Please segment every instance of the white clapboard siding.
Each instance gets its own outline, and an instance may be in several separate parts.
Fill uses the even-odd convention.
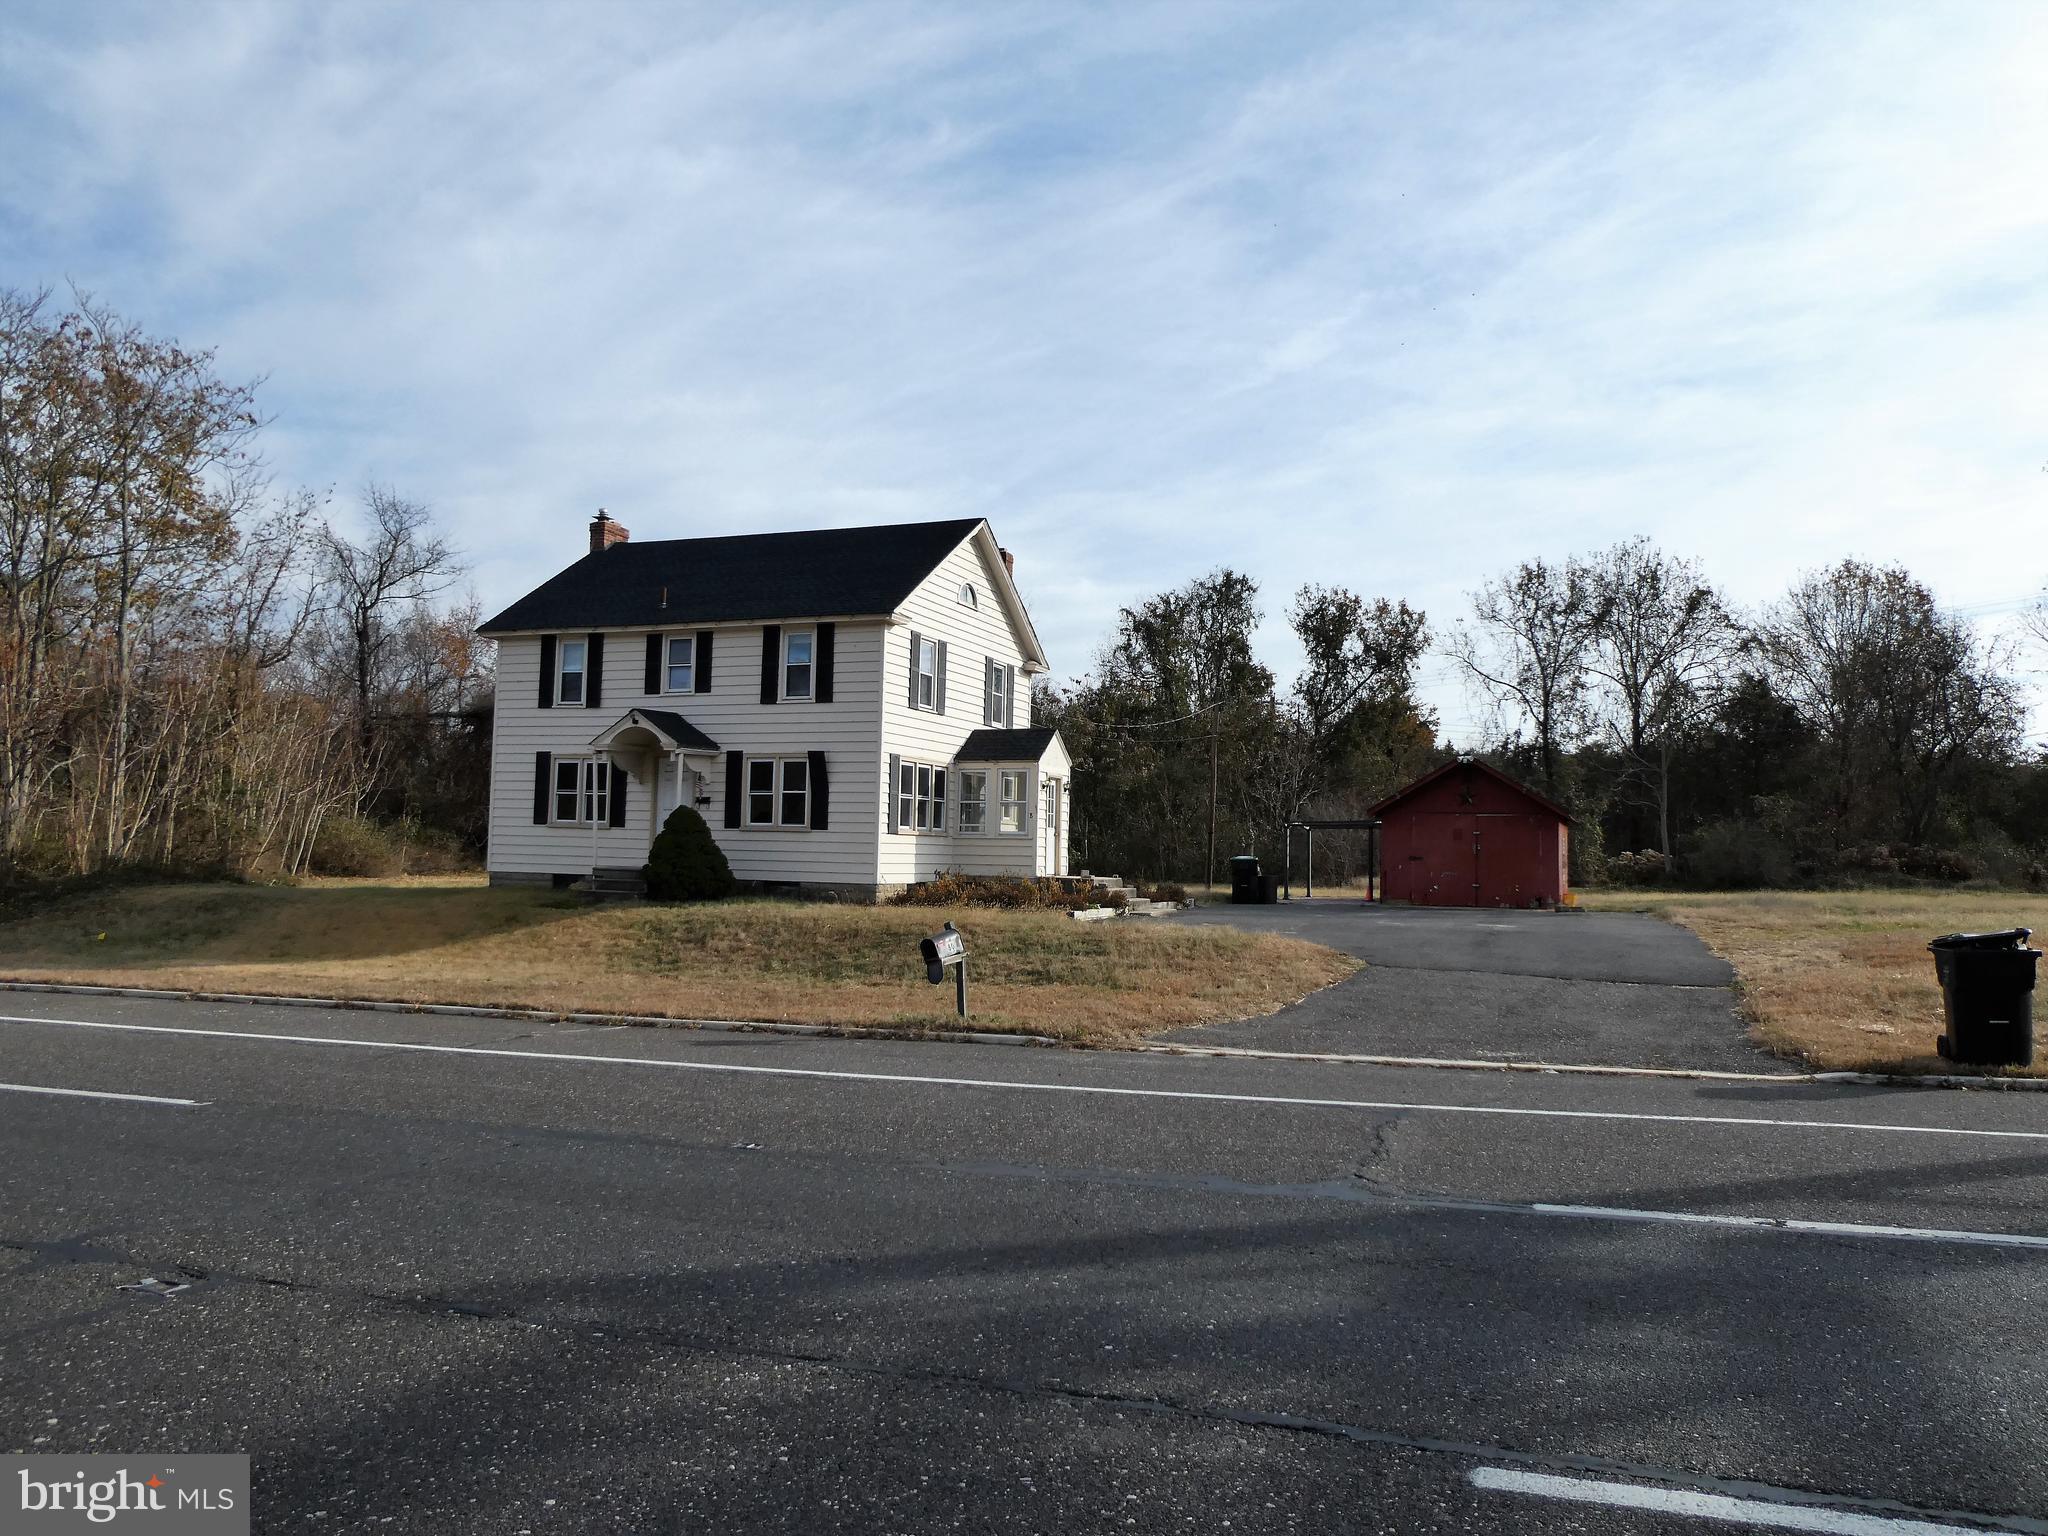
[[[885,631],[882,674],[883,740],[880,778],[885,779],[888,755],[954,770],[953,757],[968,736],[983,727],[985,663],[991,658],[1014,668],[1012,728],[1029,725],[1030,679],[1024,674],[1022,642],[996,593],[997,576],[978,537],[969,537],[903,603],[896,622]],[[1035,808],[1025,834],[957,833],[957,787],[949,780],[946,832],[890,833],[887,801],[876,799],[870,817],[880,836],[880,880],[887,885],[924,880],[948,869],[973,873],[1027,875],[1040,872]],[[912,633],[947,642],[947,697],[944,715],[909,706]],[[971,582],[978,592],[979,604],[971,609],[959,599],[962,586]],[[991,768],[990,826],[996,823],[994,764]]]
[[[828,754],[830,827],[826,830],[724,827],[725,759],[694,759],[712,803],[698,807],[742,880],[840,882],[872,886],[877,879],[880,699],[883,623],[841,620],[835,630],[834,702],[760,703],[762,626],[675,625],[677,633],[715,632],[711,693],[649,696],[643,692],[646,629],[606,630],[602,707],[538,706],[539,636],[506,636],[499,642],[488,867],[498,873],[583,874],[597,867],[634,867],[644,862],[653,831],[652,758],[622,751],[616,760],[628,771],[626,826],[597,829],[533,824],[532,805],[535,753],[587,753],[590,739],[637,705],[675,710],[725,748],[765,755]],[[793,620],[782,629],[811,627],[811,620]]]

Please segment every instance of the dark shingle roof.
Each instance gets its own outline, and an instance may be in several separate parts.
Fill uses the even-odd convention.
[[[676,711],[642,707],[632,712],[682,747],[705,751],[718,751],[718,743]]]
[[[923,579],[977,527],[979,518],[855,528],[621,543],[577,561],[480,626],[481,633],[675,625],[893,613]]]
[[[955,754],[955,761],[976,762],[1037,762],[1042,756],[1058,731],[1048,726],[1016,729],[979,729],[969,735]]]

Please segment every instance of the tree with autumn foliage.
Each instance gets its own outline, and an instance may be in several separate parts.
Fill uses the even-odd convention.
[[[341,612],[378,631],[387,671],[408,670],[402,657],[455,655],[471,702],[480,672],[473,637],[451,638],[448,625],[473,626],[473,613],[440,613],[429,600],[460,573],[420,508],[408,511],[407,550],[395,578],[367,593],[340,579],[339,542],[314,495],[273,493],[259,460],[255,385],[223,378],[212,353],[153,336],[88,295],[0,292],[0,875],[83,873],[130,865],[245,872],[306,868],[327,824],[369,810],[395,754],[371,752],[362,691],[332,687],[315,641]],[[397,688],[391,698],[419,702],[428,695]]]

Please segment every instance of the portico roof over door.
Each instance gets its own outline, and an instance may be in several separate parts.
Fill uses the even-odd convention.
[[[695,753],[715,753],[719,751],[718,743],[676,711],[638,708],[629,711],[591,740],[591,747],[600,750],[643,750],[652,745],[662,750]]]

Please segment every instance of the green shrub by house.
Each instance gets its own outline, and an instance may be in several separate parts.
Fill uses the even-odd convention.
[[[684,805],[671,813],[651,846],[649,859],[642,872],[649,899],[669,901],[718,900],[733,894],[736,884],[725,855],[715,842],[701,814]]]

